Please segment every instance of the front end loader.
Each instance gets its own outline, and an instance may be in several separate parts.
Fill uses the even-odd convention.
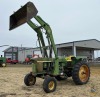
[[[25,85],[30,86],[35,85],[37,77],[42,78],[44,79],[43,86],[44,91],[47,93],[48,93],[52,92],[56,90],[57,83],[57,79],[59,81],[67,79],[68,77],[72,77],[72,78],[75,83],[76,84],[80,85],[85,84],[88,82],[90,75],[90,70],[88,65],[84,60],[83,62],[82,58],[77,59],[76,57],[72,56],[70,56],[66,58],[59,58],[57,52],[57,51],[54,40],[51,28],[50,28],[49,24],[44,21],[41,17],[37,15],[38,11],[35,6],[32,2],[28,2],[18,10],[11,15],[10,18],[10,25],[9,30],[12,30],[22,25],[22,24],[26,23],[37,33],[38,43],[39,41],[39,46],[42,56],[42,58],[33,58],[31,59],[32,65],[32,71],[25,76],[24,81]],[[45,43],[43,32],[45,31],[45,35],[47,39],[48,45],[46,45],[46,41]],[[30,19],[34,18],[39,24],[39,25],[36,24]],[[52,57],[52,53],[54,53],[54,58]]]

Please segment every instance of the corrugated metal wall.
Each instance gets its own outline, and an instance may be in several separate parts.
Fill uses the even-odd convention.
[[[31,55],[36,54],[40,56],[38,57],[42,57],[40,50],[36,49],[29,49],[27,50],[22,50],[18,52],[18,58],[19,62],[22,62],[26,60],[24,59],[28,56],[26,55]],[[52,53],[53,59],[55,57],[54,54],[55,53]],[[49,51],[47,50],[48,55],[49,53]]]
[[[81,48],[80,50],[77,46],[76,51],[76,56],[78,57],[87,58],[88,57],[92,59],[94,58],[94,50],[89,49],[85,48],[86,49]],[[72,55],[73,55],[73,51],[72,48],[58,48],[58,56],[61,57]]]
[[[88,49],[78,49],[77,52],[77,56],[80,57],[85,58],[89,57],[90,59],[94,59],[94,50]]]
[[[28,49],[30,50],[22,50],[18,52],[18,58],[19,62],[22,62],[26,60],[24,59],[28,56],[26,55],[33,55],[34,53],[33,49]]]
[[[42,57],[40,50],[35,50],[37,49],[33,50],[35,49],[30,49],[28,50],[23,50],[18,52],[18,60],[22,62],[26,60],[24,59],[28,56],[26,55],[31,55],[36,54],[40,56],[38,57]],[[86,58],[88,57],[92,59],[94,58],[94,51],[90,49],[86,49],[78,48],[76,50],[76,55],[77,57]],[[72,48],[67,48],[63,47],[65,48],[58,48],[57,50],[59,58],[60,57],[67,57],[65,56],[73,55],[73,52]],[[52,53],[53,59],[55,57],[54,54],[55,53]],[[48,53],[50,52],[48,51],[47,51]]]
[[[72,55],[73,53],[71,47],[70,49],[68,48],[59,48],[57,49],[58,51],[58,56],[61,57]]]

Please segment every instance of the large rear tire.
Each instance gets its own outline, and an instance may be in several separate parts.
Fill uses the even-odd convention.
[[[90,75],[90,69],[86,62],[80,62],[76,64],[73,69],[72,74],[72,78],[75,83],[75,84],[80,85],[86,84],[88,82]]]

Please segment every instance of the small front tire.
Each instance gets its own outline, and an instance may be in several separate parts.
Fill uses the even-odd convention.
[[[53,77],[46,77],[43,83],[43,88],[46,93],[54,92],[56,89],[57,83],[55,78]]]
[[[24,82],[26,86],[31,86],[35,84],[36,82],[36,77],[34,76],[30,73],[26,75],[24,79]]]
[[[6,67],[7,66],[6,63],[2,63],[2,67]]]

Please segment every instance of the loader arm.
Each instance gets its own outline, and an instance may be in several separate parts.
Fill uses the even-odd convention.
[[[54,40],[52,33],[52,31],[49,25],[44,21],[42,19],[40,16],[35,16],[34,18],[39,22],[40,26],[37,26],[30,20],[27,22],[30,27],[35,31],[36,31],[39,43],[40,49],[42,53],[44,52],[43,56],[44,54],[44,58],[45,57],[51,58],[52,57],[51,53],[52,55],[52,48],[55,55],[55,58],[58,58],[57,52]],[[48,46],[45,45],[45,41],[44,41],[42,29],[46,29],[45,30],[46,37],[48,41]],[[47,53],[47,49],[49,49],[49,56]]]

